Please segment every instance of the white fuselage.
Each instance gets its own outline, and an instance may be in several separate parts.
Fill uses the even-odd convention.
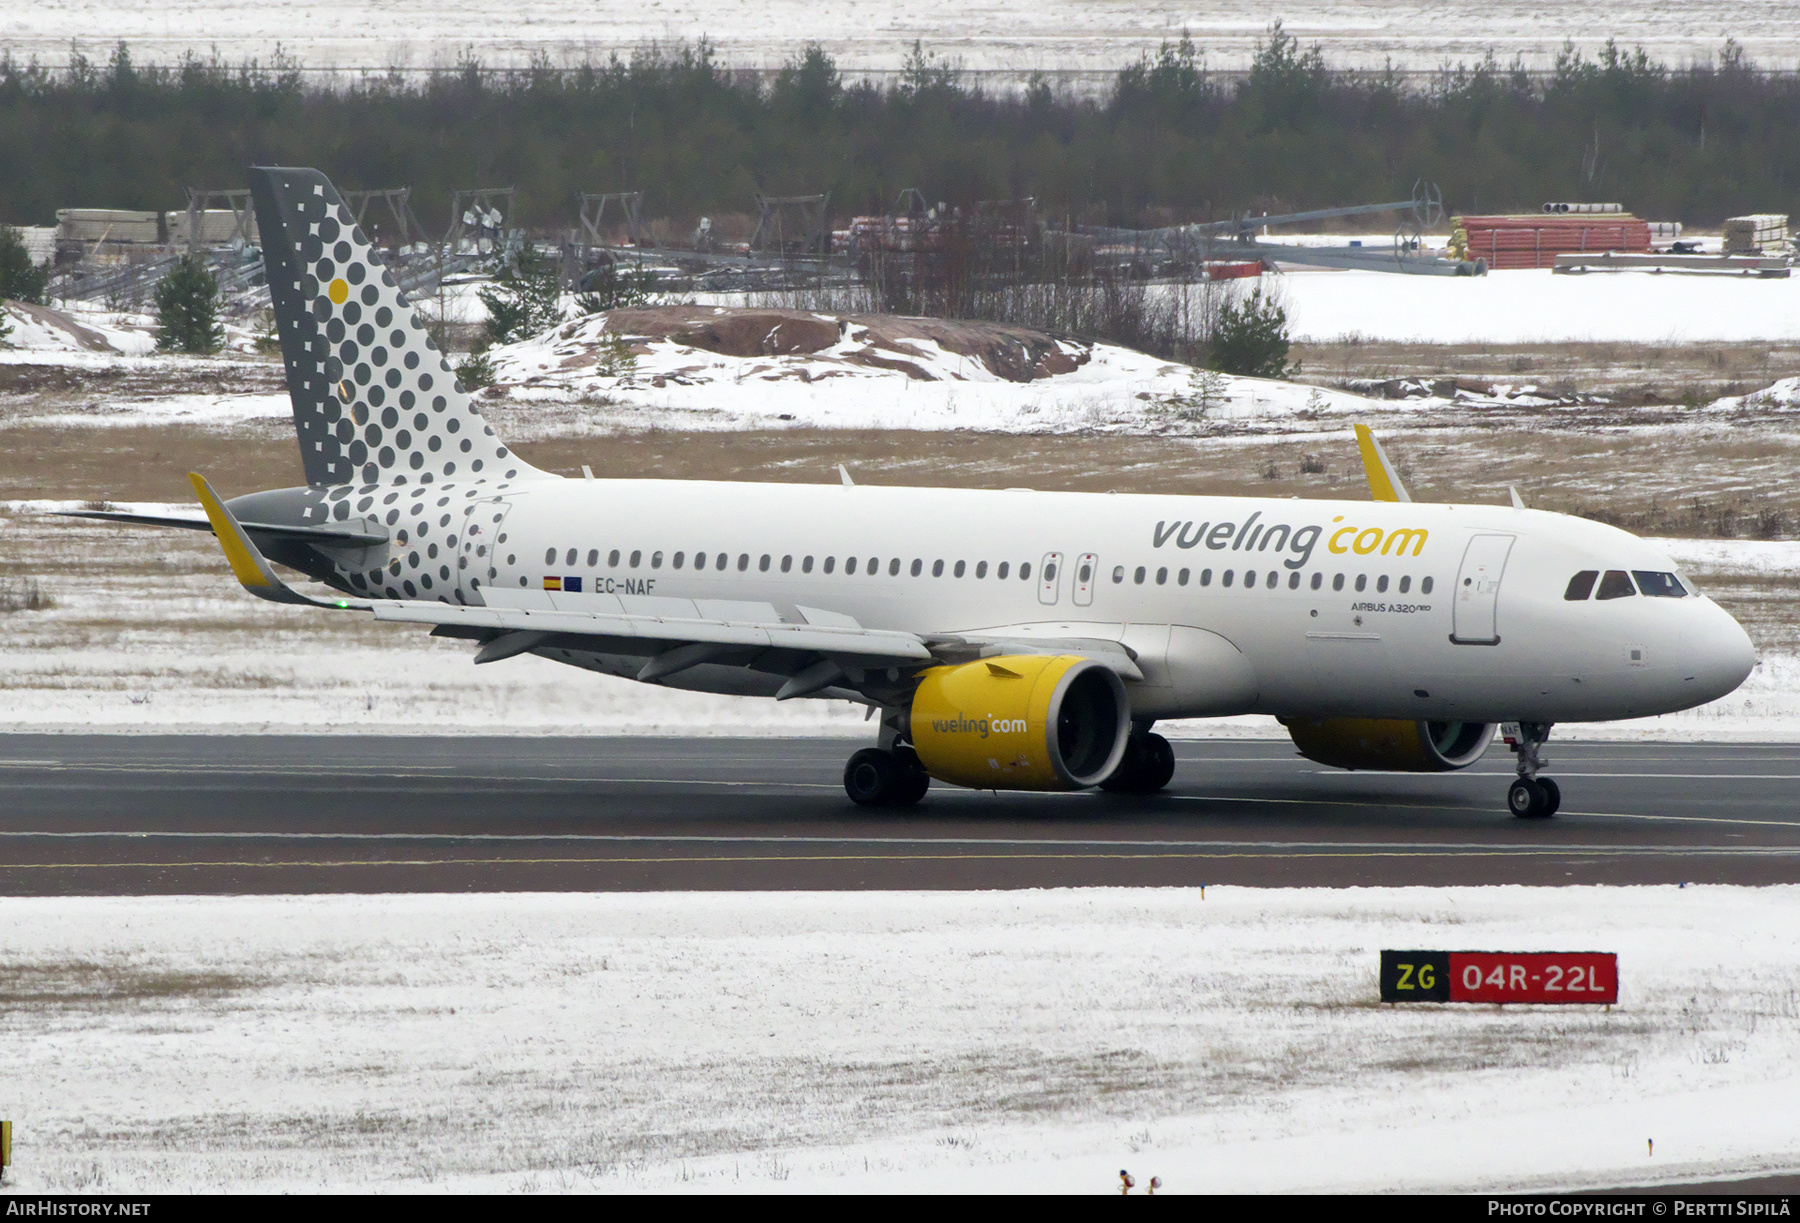
[[[462,598],[497,606],[730,618],[730,609],[706,601],[772,605],[785,620],[850,617],[865,627],[938,635],[1110,639],[1131,647],[1145,676],[1129,686],[1133,713],[1149,718],[1262,712],[1292,717],[1356,716],[1469,721],[1585,721],[1643,716],[1696,706],[1734,690],[1755,663],[1749,638],[1729,615],[1703,595],[1566,600],[1570,578],[1581,570],[1674,572],[1676,565],[1658,549],[1619,529],[1548,512],[1470,505],[633,480],[538,480],[516,484],[451,525]],[[687,688],[771,694],[781,681],[741,667],[699,666],[667,681]],[[547,655],[598,670],[634,675],[643,660],[566,651]]]

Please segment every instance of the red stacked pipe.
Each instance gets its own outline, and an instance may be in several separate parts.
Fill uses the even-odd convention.
[[[1649,224],[1626,213],[1583,215],[1539,214],[1457,217],[1453,222],[1466,232],[1468,259],[1485,259],[1490,270],[1554,267],[1555,255],[1567,253],[1648,252],[1651,246]]]

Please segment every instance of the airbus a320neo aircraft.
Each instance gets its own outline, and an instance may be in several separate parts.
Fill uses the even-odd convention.
[[[477,664],[528,654],[637,681],[718,693],[848,699],[880,711],[878,745],[855,752],[844,771],[849,797],[868,806],[915,804],[933,780],[982,789],[1156,791],[1170,780],[1175,760],[1156,720],[1261,713],[1276,715],[1305,757],[1345,769],[1452,771],[1476,762],[1504,722],[1518,762],[1508,806],[1521,818],[1552,815],[1560,799],[1539,754],[1554,722],[1631,718],[1690,708],[1733,691],[1754,666],[1752,643],[1727,613],[1681,578],[1669,557],[1626,531],[1528,508],[1411,503],[1367,430],[1358,429],[1376,501],[1325,501],[853,486],[569,479],[532,469],[496,437],[329,181],[312,169],[256,168],[251,183],[307,484],[223,500],[193,475],[205,518],[104,517],[213,529],[240,583],[263,599],[361,611],[475,642]],[[269,562],[297,569],[343,596],[315,599],[288,587]]]

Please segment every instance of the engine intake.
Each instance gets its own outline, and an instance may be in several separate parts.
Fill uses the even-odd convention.
[[[1077,656],[1009,655],[926,671],[910,705],[910,729],[913,746],[926,770],[938,780],[980,789],[1069,790],[1094,786],[1113,772],[1124,754],[1130,727],[1129,701],[1119,676],[1100,662]]]
[[[1415,772],[1439,772],[1463,769],[1481,759],[1493,739],[1495,724],[1389,719],[1334,718],[1318,722],[1302,719],[1282,720],[1297,748],[1304,757],[1332,767],[1354,770],[1369,769]]]

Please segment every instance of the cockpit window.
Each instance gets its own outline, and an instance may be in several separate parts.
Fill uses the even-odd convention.
[[[1570,579],[1564,597],[1566,601],[1583,601],[1588,599],[1599,576],[1599,571],[1588,570],[1579,572]]]
[[[1688,593],[1676,574],[1669,572],[1641,571],[1631,571],[1639,589],[1646,597],[1684,598]]]
[[[1634,596],[1636,591],[1626,571],[1611,570],[1606,571],[1599,584],[1597,599],[1606,600]]]

